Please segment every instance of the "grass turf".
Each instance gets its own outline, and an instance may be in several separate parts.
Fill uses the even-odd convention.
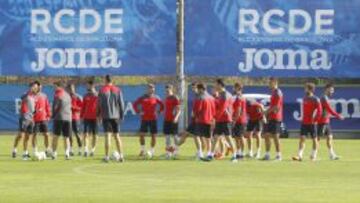
[[[159,156],[152,160],[141,160],[136,157],[139,149],[137,138],[127,137],[123,139],[127,159],[125,163],[112,163],[106,164],[101,162],[103,151],[103,138],[100,139],[96,158],[88,158],[76,157],[72,160],[65,161],[61,153],[56,161],[49,160],[43,161],[22,161],[20,157],[16,159],[9,158],[13,140],[13,136],[0,136],[0,202],[68,202],[170,202],[272,202],[276,203],[287,202],[360,202],[360,140],[336,140],[336,150],[343,158],[339,161],[329,161],[323,140],[321,144],[320,161],[312,163],[307,159],[301,163],[293,162],[289,159],[297,150],[297,140],[288,139],[283,141],[284,150],[284,159],[281,163],[247,160],[233,165],[229,160],[215,161],[210,163],[198,162],[193,159],[194,151],[193,141],[189,138],[181,151],[180,160],[165,160]],[[164,150],[164,139],[160,136],[157,148],[157,155],[162,154]],[[310,150],[310,142],[308,142],[307,149],[308,155]],[[62,148],[58,151],[62,153]]]

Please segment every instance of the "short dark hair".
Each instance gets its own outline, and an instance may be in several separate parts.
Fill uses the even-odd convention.
[[[112,81],[112,79],[110,75],[106,75],[105,77],[105,81],[108,83],[111,83]]]
[[[243,88],[243,87],[242,83],[238,82],[237,81],[234,85],[235,88],[238,88],[242,90]]]
[[[308,82],[308,83],[305,84],[305,87],[309,90],[314,93],[316,88],[316,85],[313,83]]]
[[[203,83],[198,83],[197,86],[197,88],[202,90],[206,90],[206,85]]]
[[[174,89],[174,86],[171,84],[167,84],[166,87],[166,89]]]
[[[216,80],[216,83],[222,87],[225,87],[225,83],[223,79],[219,78]]]
[[[64,84],[63,81],[57,81],[53,83],[55,86],[59,87],[63,87]]]
[[[333,83],[328,83],[325,85],[325,89],[333,88],[334,87]]]
[[[94,80],[89,80],[88,79],[87,84],[92,85],[94,85]]]
[[[278,83],[278,78],[272,77],[270,77],[269,80],[270,81]]]
[[[41,83],[37,80],[36,80],[32,83],[37,85],[40,86],[41,86]]]

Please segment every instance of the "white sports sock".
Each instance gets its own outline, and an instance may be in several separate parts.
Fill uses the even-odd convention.
[[[203,158],[203,154],[202,150],[198,150],[197,154],[198,154],[199,157]]]
[[[154,148],[151,148],[150,151],[151,154],[154,154],[155,150]]]
[[[68,157],[69,155],[71,150],[68,148],[65,150],[65,153]]]
[[[16,154],[17,150],[16,148],[15,148],[13,148],[13,152],[15,152]]]
[[[93,154],[95,152],[95,148],[92,148],[91,151]]]
[[[267,151],[265,154],[265,156],[270,156],[270,152]]]
[[[303,151],[305,150],[301,149],[300,149],[298,153],[298,155],[301,159],[303,156]]]
[[[333,148],[330,148],[329,151],[330,156],[334,157],[335,155],[336,157],[336,154]]]
[[[261,154],[261,149],[258,149],[257,152],[257,154]]]
[[[312,152],[311,156],[314,158],[318,157],[317,156],[317,150],[312,150]]]
[[[282,156],[281,153],[282,152],[276,152],[277,157],[278,156]]]

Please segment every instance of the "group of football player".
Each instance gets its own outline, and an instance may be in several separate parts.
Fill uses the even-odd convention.
[[[243,86],[239,81],[233,85],[232,92],[228,91],[224,79],[217,79],[211,94],[205,83],[191,83],[191,88],[194,95],[191,108],[190,123],[184,132],[178,132],[179,121],[182,111],[182,101],[176,95],[174,85],[168,84],[165,88],[166,97],[162,99],[156,95],[156,86],[148,83],[146,92],[133,103],[134,110],[140,117],[139,139],[140,145],[140,157],[153,159],[157,139],[159,114],[164,114],[163,131],[166,145],[165,147],[166,159],[177,158],[180,146],[184,144],[189,134],[193,137],[197,151],[196,158],[203,161],[211,161],[217,159],[223,159],[230,154],[232,163],[247,158],[252,158],[264,160],[271,160],[270,150],[273,139],[276,153],[275,160],[282,161],[280,137],[282,133],[283,115],[283,95],[276,78],[269,78],[270,105],[264,105],[255,98],[248,98],[243,95]],[[78,147],[77,155],[87,157],[94,157],[98,135],[98,124],[101,123],[103,127],[105,143],[105,154],[104,161],[108,162],[112,159],[123,163],[124,159],[122,141],[120,134],[120,125],[125,116],[125,106],[121,89],[114,84],[110,75],[105,75],[103,86],[97,91],[93,80],[87,82],[87,92],[83,97],[78,94],[74,83],[66,84],[60,81],[54,83],[54,95],[52,106],[47,96],[42,90],[42,84],[38,81],[32,82],[28,90],[21,98],[21,105],[19,123],[19,132],[15,139],[12,154],[15,159],[17,155],[17,148],[21,140],[23,140],[23,159],[27,160],[31,157],[27,147],[30,140],[34,154],[38,153],[37,142],[37,135],[41,133],[44,137],[44,143],[47,156],[53,159],[57,158],[58,139],[62,136],[64,140],[65,158],[69,159],[74,156],[73,143],[73,134]],[[292,157],[294,161],[302,161],[306,139],[309,135],[313,142],[310,160],[316,160],[319,146],[319,138],[325,135],[331,161],[339,159],[333,149],[333,137],[330,125],[330,117],[344,118],[330,106],[330,98],[334,92],[334,87],[331,83],[325,86],[324,94],[321,99],[315,96],[315,85],[311,83],[305,83],[305,94],[302,105],[303,115],[300,133],[299,149],[297,156]],[[146,134],[151,134],[150,150],[146,150],[145,143]],[[115,139],[116,151],[110,156],[111,144],[111,136]],[[48,123],[53,120],[53,137],[49,134]],[[265,142],[265,155],[261,157],[262,137]],[[256,147],[253,151],[253,139]]]

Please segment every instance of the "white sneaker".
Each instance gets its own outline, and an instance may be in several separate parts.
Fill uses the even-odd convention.
[[[261,159],[261,155],[262,154],[258,153],[255,155],[255,159]]]
[[[340,157],[336,155],[332,155],[331,157],[330,155],[330,160],[338,160],[342,157]]]
[[[150,151],[147,152],[147,157],[150,159],[154,158],[153,157],[153,153]]]
[[[282,157],[278,155],[275,157],[275,161],[282,161]]]

